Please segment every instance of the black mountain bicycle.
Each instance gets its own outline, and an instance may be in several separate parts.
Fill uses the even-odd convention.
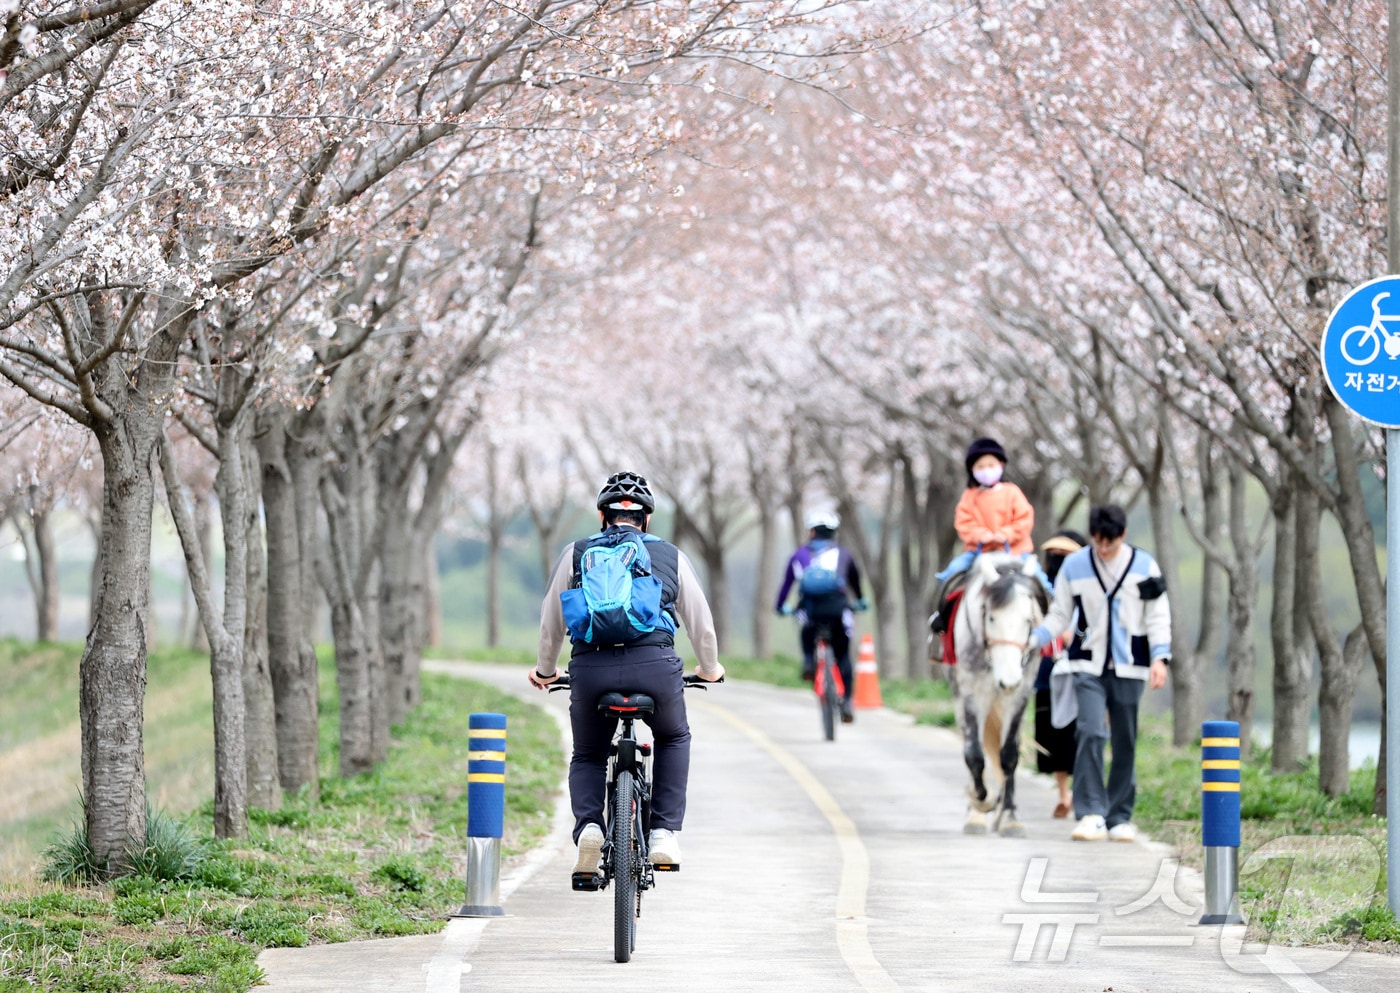
[[[616,962],[628,963],[636,944],[636,922],[641,914],[641,894],[654,885],[654,871],[680,871],[677,864],[653,864],[649,859],[648,842],[651,812],[651,785],[648,772],[651,745],[637,741],[633,722],[654,711],[654,699],[647,694],[610,692],[602,695],[597,704],[598,713],[621,722],[612,747],[605,811],[604,841],[598,873],[573,873],[572,888],[579,891],[597,891],[614,885],[614,950]],[[706,689],[711,683],[693,675],[684,676],[685,688]],[[571,686],[567,674],[548,687],[551,692]]]

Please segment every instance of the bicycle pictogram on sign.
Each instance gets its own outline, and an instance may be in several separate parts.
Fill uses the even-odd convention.
[[[1400,357],[1400,314],[1382,314],[1382,302],[1392,297],[1390,292],[1383,292],[1375,295],[1371,300],[1372,318],[1369,324],[1358,324],[1347,329],[1341,337],[1340,346],[1343,357],[1352,364],[1358,366],[1367,366],[1376,360],[1383,349],[1387,357],[1392,360]],[[1387,323],[1397,326],[1395,331],[1387,331]]]
[[[1387,276],[1367,282],[1353,289],[1334,309],[1324,330],[1320,350],[1324,374],[1331,389],[1341,403],[1360,417],[1384,427],[1400,428],[1400,276]]]

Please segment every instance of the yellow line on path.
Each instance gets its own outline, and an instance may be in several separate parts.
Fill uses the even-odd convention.
[[[870,878],[868,853],[855,825],[821,781],[790,752],[777,744],[760,730],[727,710],[712,704],[700,702],[692,705],[721,718],[764,750],[788,772],[813,802],[831,825],[837,839],[842,858],[842,869],[836,904],[838,949],[860,987],[869,993],[900,993],[901,989],[887,973],[876,957],[869,943],[866,899]]]

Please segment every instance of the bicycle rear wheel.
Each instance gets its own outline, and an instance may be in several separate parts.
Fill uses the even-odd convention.
[[[615,901],[614,916],[614,940],[615,962],[624,963],[630,960],[635,940],[635,917],[637,905],[636,877],[635,801],[633,775],[629,770],[618,773],[616,785],[611,860]]]
[[[826,740],[833,741],[835,737],[836,719],[838,705],[833,669],[832,656],[830,646],[823,642],[818,644],[818,670],[823,684],[819,703],[821,708],[823,731]]]

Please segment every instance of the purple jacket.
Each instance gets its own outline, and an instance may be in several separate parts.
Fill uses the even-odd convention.
[[[778,592],[775,609],[781,610],[794,585],[799,582],[801,575],[810,564],[814,555],[829,548],[831,542],[819,540],[799,547],[790,557],[782,583]],[[843,576],[853,598],[860,599],[863,595],[859,570],[849,551],[843,547],[839,547],[838,570]]]

